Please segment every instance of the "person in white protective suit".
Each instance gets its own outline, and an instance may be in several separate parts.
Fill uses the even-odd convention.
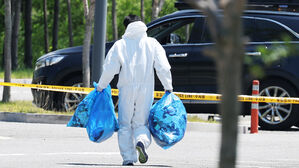
[[[119,74],[119,78],[117,86],[119,90],[118,118],[120,128],[118,132],[118,140],[120,152],[123,159],[123,165],[133,165],[134,162],[137,162],[137,150],[139,155],[139,162],[144,163],[149,159],[145,149],[148,148],[151,142],[151,135],[148,126],[148,119],[150,110],[153,102],[154,88],[154,68],[165,90],[171,92],[173,89],[172,85],[171,68],[166,56],[165,50],[156,39],[147,36],[147,26],[135,15],[128,15],[124,21],[124,25],[127,27],[124,34],[120,40],[116,41],[106,56],[102,74],[100,78],[97,90],[101,91],[102,89],[106,88],[113,78],[115,74]]]

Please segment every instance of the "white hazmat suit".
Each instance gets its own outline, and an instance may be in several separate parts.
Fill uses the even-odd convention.
[[[119,78],[117,86],[119,90],[119,95],[118,118],[120,128],[118,132],[118,142],[121,155],[124,161],[128,161],[137,162],[136,143],[139,141],[143,142],[146,148],[151,144],[151,136],[148,127],[148,120],[150,109],[153,103],[154,83],[154,69],[155,69],[158,77],[164,87],[165,90],[172,90],[172,79],[170,69],[170,65],[167,59],[165,51],[158,41],[155,39],[147,36],[147,27],[142,21],[136,21],[129,24],[121,40],[116,41],[106,56],[102,74],[99,83],[99,88],[106,88],[113,78],[115,74],[119,74]]]

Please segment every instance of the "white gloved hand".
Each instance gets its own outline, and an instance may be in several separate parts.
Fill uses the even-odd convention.
[[[100,92],[102,92],[103,88],[99,87],[99,84],[97,87],[97,91]]]

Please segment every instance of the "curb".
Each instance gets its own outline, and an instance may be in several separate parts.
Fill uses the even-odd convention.
[[[0,121],[11,122],[17,122],[32,123],[53,124],[67,124],[69,120],[70,120],[72,116],[66,115],[59,115],[39,114],[24,113],[4,112],[0,112]],[[212,123],[192,122],[188,122],[187,125],[187,130],[185,131],[191,131],[210,132],[221,132],[221,124],[216,123]],[[242,134],[246,134],[249,133],[249,127],[247,126],[239,125],[238,128],[238,132]]]
[[[68,124],[66,123],[70,120],[71,116],[63,115],[58,115],[40,114],[21,113],[5,112],[0,112],[0,121],[13,122],[19,122],[32,123],[36,123],[55,124]]]

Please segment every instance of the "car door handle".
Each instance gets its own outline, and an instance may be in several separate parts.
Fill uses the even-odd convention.
[[[189,56],[188,55],[188,53],[182,53],[178,54],[174,53],[175,54],[170,54],[169,57],[172,58],[181,58]]]
[[[252,56],[261,56],[261,52],[246,52],[245,55]]]

